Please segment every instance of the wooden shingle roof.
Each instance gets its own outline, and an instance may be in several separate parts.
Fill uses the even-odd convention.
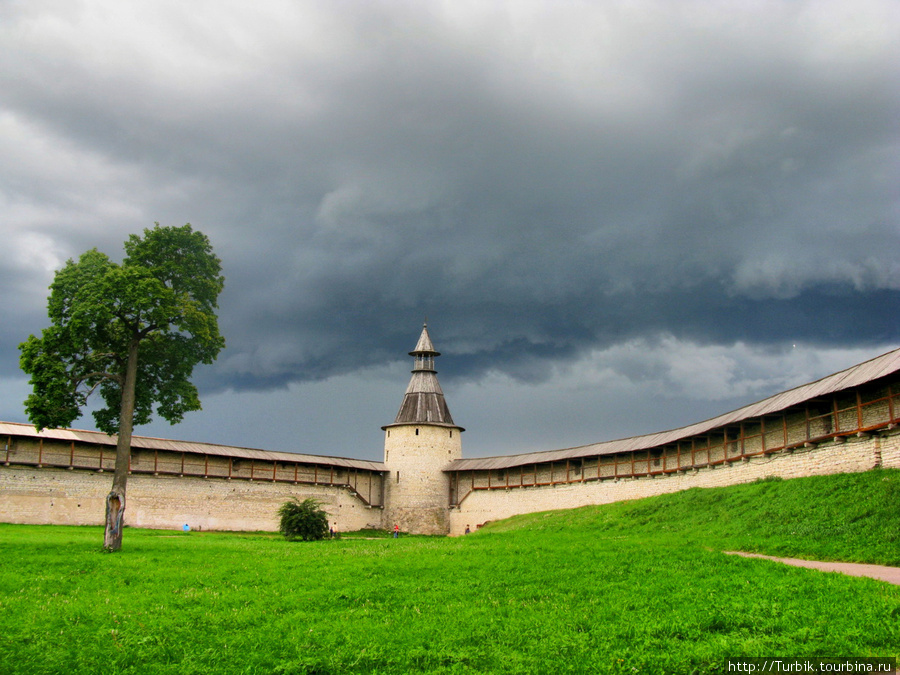
[[[320,465],[374,471],[383,471],[387,470],[383,463],[356,459],[264,450],[232,446],[148,437],[135,435],[132,439],[131,448],[164,451],[257,460]],[[45,429],[39,432],[31,425],[18,423],[0,422],[0,441],[4,436],[40,438],[97,445],[115,446],[117,441],[116,436],[94,431],[71,429]]]
[[[673,430],[563,449],[493,457],[454,460],[444,471],[495,470],[524,465],[645,450],[659,447],[706,433],[718,428],[771,414],[778,413],[820,397],[865,384],[900,371],[900,348],[873,359],[821,379],[778,394],[708,420]]]
[[[403,425],[422,425],[443,426],[462,429],[454,423],[434,368],[434,357],[441,355],[435,349],[425,325],[415,348],[410,355],[415,357],[415,366],[398,413],[393,423],[381,428],[386,429],[392,426]]]

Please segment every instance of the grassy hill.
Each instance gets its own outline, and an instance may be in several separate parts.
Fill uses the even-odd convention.
[[[707,546],[720,550],[737,550],[812,559],[871,563],[900,566],[900,470],[877,470],[864,473],[812,477],[790,480],[770,479],[742,485],[707,489],[698,488],[661,496],[595,507],[527,515],[489,525],[489,532],[524,530],[543,532],[552,529],[571,532],[573,536],[602,533],[609,536],[643,537],[655,541]]]
[[[493,524],[466,538],[355,539],[291,544],[271,534],[189,533],[128,530],[122,554],[101,554],[102,529],[0,525],[0,672],[7,673],[608,673],[722,673],[726,656],[897,656],[900,652],[900,586],[722,555],[724,549],[884,563],[897,562],[900,471],[875,471],[864,474],[764,482],[721,489],[697,490],[626,503],[525,516]]]

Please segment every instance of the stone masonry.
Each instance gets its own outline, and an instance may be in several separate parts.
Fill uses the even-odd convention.
[[[141,437],[133,438],[126,525],[139,527],[244,530],[277,530],[277,509],[287,498],[318,498],[339,530],[398,527],[405,532],[428,534],[461,534],[466,527],[519,514],[633,499],[698,487],[716,487],[776,476],[784,478],[869,470],[879,467],[900,468],[900,350],[726,414],[676,430],[561,450],[477,459],[462,458],[461,427],[454,423],[433,367],[438,355],[425,326],[414,351],[413,373],[394,423],[384,426],[384,462],[266,451]],[[0,521],[13,523],[102,524],[105,496],[111,486],[115,439],[96,432],[72,430],[36,430],[27,425],[0,422]]]

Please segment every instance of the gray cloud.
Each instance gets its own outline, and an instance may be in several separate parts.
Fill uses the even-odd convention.
[[[900,240],[896,178],[900,173],[900,14],[893,2],[870,0],[847,7],[841,2],[775,2],[758,5],[694,3],[267,3],[264,8],[225,3],[149,3],[126,7],[101,2],[0,5],[0,225],[8,254],[0,275],[4,320],[0,326],[0,378],[18,378],[16,344],[44,325],[46,288],[61,262],[94,245],[116,257],[127,235],[153,223],[192,224],[210,236],[227,272],[220,320],[229,345],[215,366],[197,374],[205,392],[283,392],[403,358],[425,315],[440,328],[435,337],[449,360],[442,378],[461,384],[500,374],[539,390],[560,369],[596,351],[668,338],[702,347],[748,344],[770,354],[798,342],[817,350],[875,350],[900,342],[897,246]]]

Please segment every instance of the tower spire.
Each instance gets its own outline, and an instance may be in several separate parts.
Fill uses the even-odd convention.
[[[415,362],[414,372],[421,370],[436,372],[434,369],[434,357],[440,356],[440,353],[435,350],[429,334],[427,330],[427,322],[424,323],[422,332],[414,350],[408,353],[415,358]]]
[[[397,415],[393,424],[425,424],[457,427],[454,423],[439,383],[434,365],[434,358],[441,355],[434,347],[426,323],[415,347],[409,354],[414,357],[414,366],[409,384]]]

